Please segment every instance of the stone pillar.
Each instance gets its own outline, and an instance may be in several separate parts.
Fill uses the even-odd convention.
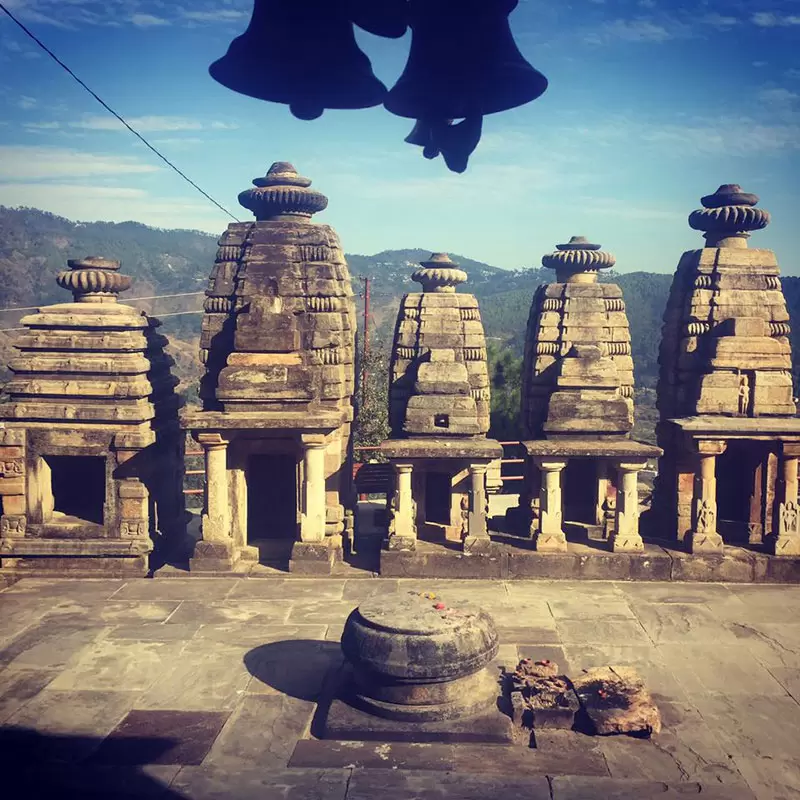
[[[566,537],[562,529],[562,519],[563,515],[562,504],[561,474],[567,464],[566,460],[557,460],[545,458],[536,458],[535,462],[542,474],[542,479],[540,491],[540,517],[539,528],[535,537],[535,546],[537,551],[548,552],[567,552],[567,547]]]
[[[389,550],[414,550],[416,546],[416,527],[415,522],[416,510],[412,495],[412,475],[413,465],[409,463],[395,463],[395,494],[392,502],[391,517],[389,527],[388,546]]]
[[[230,570],[239,559],[241,551],[236,547],[232,534],[232,527],[227,463],[228,443],[219,433],[195,433],[194,438],[204,449],[206,478],[205,506],[202,518],[202,539],[196,543],[190,562],[190,571],[218,573]]]
[[[465,553],[480,553],[487,552],[491,547],[491,540],[488,532],[487,517],[487,502],[486,481],[488,464],[471,464],[469,468],[470,481],[469,496],[469,504],[467,528],[467,534],[463,541],[463,548]]]
[[[723,541],[717,530],[716,478],[715,473],[716,457],[725,451],[726,445],[725,441],[700,440],[695,443],[698,455],[694,481],[693,512],[693,521],[692,530],[688,537],[688,548],[690,553],[706,553],[723,554]]]
[[[778,506],[777,525],[777,533],[766,538],[765,543],[768,551],[779,556],[800,556],[800,511],[798,507],[798,456],[800,456],[800,443],[784,443],[782,457],[782,499]]]
[[[619,479],[616,501],[615,522],[615,529],[610,538],[612,552],[641,552],[645,548],[639,530],[638,472],[645,467],[646,461],[637,462],[622,462],[617,464]]]
[[[325,541],[326,519],[325,462],[326,442],[316,440],[308,440],[304,438],[303,443],[304,472],[303,479],[303,511],[301,521],[300,537],[302,542],[309,542],[320,543]]]

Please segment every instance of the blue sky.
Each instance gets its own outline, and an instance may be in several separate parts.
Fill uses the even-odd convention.
[[[419,247],[456,252],[507,268],[537,265],[542,255],[573,234],[586,235],[617,255],[619,270],[673,271],[682,250],[702,246],[702,239],[687,227],[686,216],[721,183],[735,182],[761,196],[761,205],[773,213],[773,225],[752,238],[751,245],[775,249],[785,274],[800,273],[800,0],[715,0],[684,2],[673,0],[523,0],[512,15],[512,27],[524,56],[550,79],[550,88],[537,102],[484,120],[484,138],[465,175],[450,174],[441,160],[426,162],[418,149],[402,142],[410,123],[381,109],[329,112],[314,122],[295,121],[286,107],[239,96],[213,82],[206,69],[246,27],[252,6],[251,0],[4,0],[5,4],[92,87],[198,183],[243,220],[250,214],[237,205],[236,195],[275,160],[290,160],[330,198],[329,210],[316,218],[336,226],[347,252],[371,253],[390,248]],[[77,220],[137,220],[151,225],[221,232],[229,220],[167,168],[0,14],[0,205],[33,205]],[[393,41],[358,34],[378,76],[391,87],[405,64],[409,38]]]

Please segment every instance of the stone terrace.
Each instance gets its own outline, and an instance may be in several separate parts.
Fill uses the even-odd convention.
[[[421,581],[384,579],[218,578],[145,580],[22,580],[0,592],[0,763],[4,768],[2,797],[124,797],[360,800],[370,798],[498,798],[553,799],[683,797],[685,792],[711,798],[791,798],[800,790],[800,586],[586,582]],[[524,655],[554,659],[571,671],[606,663],[635,665],[643,674],[663,713],[664,732],[650,741],[622,737],[594,738],[571,732],[539,733],[533,750],[522,742],[513,746],[370,744],[317,741],[313,735],[315,704],[326,669],[340,658],[338,642],[347,613],[364,598],[396,587],[436,591],[451,599],[469,596],[495,616],[502,643],[497,663],[511,667]]]

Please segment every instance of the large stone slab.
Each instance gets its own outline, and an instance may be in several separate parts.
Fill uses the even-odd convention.
[[[440,743],[362,742],[306,739],[297,742],[288,765],[293,768],[373,768],[387,770],[436,770],[448,772],[456,768],[456,745]],[[498,748],[506,753],[508,748]]]
[[[246,697],[230,717],[215,742],[204,763],[211,766],[226,767],[232,771],[247,767],[278,768],[286,766],[300,738],[307,733],[314,711],[314,706],[312,702],[284,695],[252,695]],[[323,767],[332,765],[322,763],[299,765]]]
[[[377,796],[384,800],[481,800],[493,797],[501,798],[516,797],[528,800],[551,800],[549,783],[545,777],[521,777],[509,775],[473,775],[462,773],[441,773],[433,771],[412,771],[365,769],[355,769],[352,775],[347,794],[347,800],[374,800]]]
[[[114,594],[114,600],[142,600],[150,602],[163,601],[199,600],[205,602],[224,599],[235,589],[237,581],[225,578],[207,578],[195,576],[191,578],[149,579],[130,580]]]
[[[78,622],[62,623],[52,618],[45,618],[28,627],[15,638],[7,643],[0,652],[0,666],[28,667],[44,669],[61,669],[77,661],[81,653],[106,632],[106,628],[86,622]]]
[[[736,644],[736,636],[711,610],[700,604],[690,604],[670,603],[666,604],[648,603],[640,603],[635,606],[636,616],[649,637],[655,644],[700,642],[706,645],[718,644],[727,645]]]
[[[629,645],[637,644],[642,645],[651,644],[650,640],[639,622],[634,620],[618,619],[605,620],[601,619],[564,619],[556,622],[562,644],[578,644],[616,642],[624,642]]]
[[[228,599],[233,600],[259,599],[264,600],[296,600],[303,598],[310,600],[342,600],[343,596],[345,581],[340,579],[279,578],[281,579],[246,579],[238,581],[231,589]]]
[[[50,670],[26,668],[6,668],[0,672],[0,725],[10,716],[49,684],[58,673],[54,670]]]
[[[196,623],[207,625],[222,625],[230,623],[245,623],[260,627],[266,624],[285,623],[292,605],[292,599],[276,600],[248,600],[231,600],[210,602],[194,600],[181,602],[169,620],[169,624]]]
[[[229,768],[210,766],[186,767],[181,770],[169,787],[181,797],[193,800],[271,800],[344,800],[351,774],[350,770],[295,769],[273,770],[261,768],[239,769],[232,773]]]
[[[701,784],[694,782],[681,782],[670,784],[661,781],[627,780],[612,778],[601,779],[570,776],[557,777],[552,780],[552,800],[626,800],[670,800],[689,796],[698,795],[709,800],[756,800],[755,795],[746,787],[716,786],[712,784]]]
[[[228,714],[224,712],[212,712],[132,710],[103,742],[91,759],[92,763],[125,766],[152,764],[201,764],[226,721]]]

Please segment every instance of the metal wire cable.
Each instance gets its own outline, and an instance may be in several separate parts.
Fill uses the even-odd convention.
[[[160,159],[182,178],[219,209],[236,222],[241,221],[192,180],[156,148],[151,144],[120,115],[103,100],[18,19],[12,13],[1,1],[0,8],[15,24],[99,103],[120,122]]]

